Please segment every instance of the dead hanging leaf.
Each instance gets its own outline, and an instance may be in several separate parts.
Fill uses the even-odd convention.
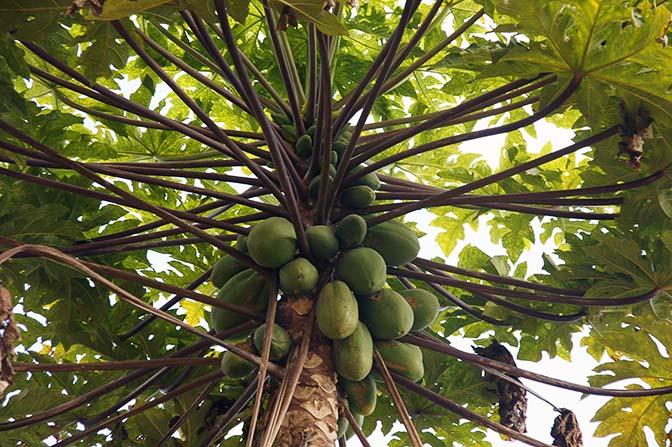
[[[582,436],[575,414],[571,410],[565,409],[560,409],[561,413],[555,420],[551,432],[554,441],[552,445],[562,447],[583,447]]]
[[[72,4],[68,8],[66,12],[66,16],[71,16],[80,9],[89,8],[91,12],[95,15],[100,15],[102,12],[103,4],[105,0],[73,0]]]
[[[7,289],[0,285],[0,397],[12,381],[14,373],[10,357],[13,353],[15,343],[20,339],[20,333],[12,312],[12,297],[10,293]]]
[[[526,391],[521,387],[504,379],[496,378],[497,393],[499,402],[499,409],[500,423],[503,425],[521,433],[526,433],[526,416],[527,404]],[[487,347],[474,347],[474,351],[479,355],[484,357],[514,366],[517,366],[513,357],[505,347],[495,340]]]
[[[640,158],[644,155],[644,140],[653,138],[652,126],[653,121],[648,111],[642,108],[636,114],[630,112],[626,109],[624,104],[621,104],[621,113],[623,120],[621,124],[621,139],[619,143],[619,156],[625,156],[628,158],[626,163],[638,170],[641,166]]]

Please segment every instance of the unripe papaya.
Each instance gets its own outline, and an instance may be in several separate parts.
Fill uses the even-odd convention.
[[[318,175],[312,179],[309,184],[309,192],[312,197],[316,198],[319,194],[320,182],[321,175]],[[329,187],[333,181],[333,177],[329,176],[327,183],[327,187]]]
[[[310,135],[306,135],[301,136],[297,139],[294,147],[296,152],[299,156],[303,158],[307,158],[311,156],[313,151],[313,141]]]
[[[292,125],[293,121],[288,117],[284,114],[278,113],[271,113],[271,117],[273,122],[281,126],[284,125]]]
[[[344,436],[349,439],[355,434],[354,431],[350,425],[348,419],[344,416],[340,416],[338,420],[337,438],[340,438]],[[364,419],[364,415],[354,414],[353,412],[353,416],[359,427],[363,424]]]
[[[380,187],[380,180],[375,172],[371,172],[357,179],[350,184],[350,186],[362,185],[367,186],[374,190],[378,190]],[[352,175],[362,170],[365,166],[361,165],[354,168],[348,172],[348,176]]]
[[[353,381],[358,381],[362,380],[370,373],[372,366],[373,342],[370,334],[365,325],[359,322],[355,331],[352,335],[344,339],[333,341],[334,359],[336,370],[341,377]]]
[[[340,388],[347,399],[349,405],[349,409],[355,414],[366,416],[370,415],[375,410],[377,399],[377,386],[372,374],[369,374],[366,378],[360,381],[352,381],[342,378],[339,381]]]
[[[269,300],[271,288],[271,282],[250,268],[238,273],[226,282],[219,292],[217,298],[229,303],[248,307],[254,311],[262,311],[266,309]],[[216,332],[220,332],[224,331],[249,320],[249,317],[223,308],[213,307],[211,314],[212,325]]]
[[[313,141],[315,138],[316,125],[310,125],[306,130],[306,134],[310,136]]]
[[[329,226],[323,225],[318,225],[307,228],[306,235],[312,255],[319,260],[327,260],[333,257],[339,249],[339,243],[333,231]]]
[[[247,242],[247,236],[242,235],[238,235],[236,242],[235,248],[239,251],[243,253],[248,253]]]
[[[230,351],[225,351],[221,357],[220,370],[228,377],[238,379],[244,378],[254,371],[255,365]],[[252,349],[248,343],[237,344],[236,346],[248,352],[252,352]]]
[[[288,124],[286,125],[281,125],[280,128],[280,132],[284,139],[292,143],[295,143],[297,139],[297,131],[296,127],[292,124]]]
[[[291,222],[285,218],[274,216],[263,221],[252,228],[249,235],[247,244],[250,255],[256,263],[264,267],[273,268],[278,268],[290,261],[294,256],[296,249],[296,234],[293,226]]]
[[[366,236],[367,230],[367,225],[365,220],[360,216],[355,214],[351,214],[346,216],[337,223],[334,232],[337,239],[338,239],[340,248],[343,249],[353,248],[360,245]]]
[[[332,143],[332,150],[335,151],[338,155],[338,159],[342,159],[343,155],[344,154],[346,149],[347,149],[348,143],[340,140],[337,140]]]
[[[415,382],[421,380],[424,375],[424,369],[422,352],[419,347],[394,340],[377,340],[375,345],[384,361],[387,368]]]
[[[387,265],[395,266],[405,264],[415,259],[420,249],[420,245],[417,237],[411,228],[398,221],[390,220],[372,227],[367,231],[367,235],[363,242],[364,246],[369,247],[377,251],[384,258]]]
[[[247,267],[237,259],[229,255],[225,255],[216,262],[211,272],[210,279],[215,287],[220,288],[232,277],[236,274],[246,269]]]
[[[339,279],[346,283],[351,290],[356,294],[361,295],[369,295],[378,291],[384,287],[386,280],[386,266],[383,258],[375,250],[365,247],[358,247],[341,253],[336,262],[336,274]]]
[[[439,312],[439,302],[435,295],[426,290],[418,288],[411,288],[399,292],[402,297],[408,302],[413,311],[414,317],[414,322],[411,331],[417,331],[426,328],[436,320]]]
[[[358,324],[358,303],[352,292],[345,283],[338,281],[333,281],[324,285],[319,294],[316,307],[316,319],[318,327],[323,334],[327,337],[334,340],[339,340],[351,336],[356,329]]]
[[[339,197],[341,205],[345,208],[352,208],[356,209],[368,207],[374,203],[376,195],[374,190],[367,186],[361,185],[347,187],[342,191]]]
[[[410,331],[413,324],[413,310],[406,300],[398,293],[390,289],[383,289],[373,294],[359,299],[361,319],[366,325],[374,338],[386,340],[399,338],[405,335]]]
[[[330,161],[330,165],[332,166],[336,166],[338,162],[339,157],[337,152],[335,151],[331,151]],[[335,172],[334,174],[331,175],[335,175]]]
[[[280,267],[279,274],[280,289],[289,295],[296,295],[308,292],[316,286],[319,274],[316,268],[305,258],[297,258]]]
[[[279,361],[284,359],[291,349],[292,341],[290,336],[285,329],[274,323],[272,331],[270,353],[269,359],[272,361]],[[255,330],[253,337],[254,345],[259,353],[263,352],[263,345],[266,328],[266,324],[264,323]]]

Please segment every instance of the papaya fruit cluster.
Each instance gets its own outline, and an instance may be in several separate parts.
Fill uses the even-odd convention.
[[[335,224],[334,228],[323,226],[309,227],[306,232],[313,257],[323,256],[333,264],[333,274],[318,292],[316,306],[316,322],[321,334],[332,340],[334,364],[339,377],[339,388],[353,414],[358,418],[370,415],[376,407],[376,383],[371,373],[375,346],[389,369],[414,381],[420,380],[424,374],[421,349],[397,340],[412,331],[423,329],[432,324],[438,315],[439,303],[433,294],[423,289],[416,288],[397,291],[386,287],[387,267],[406,264],[416,257],[419,250],[419,243],[413,231],[400,222],[390,221],[368,228],[365,218],[351,213]],[[340,427],[344,434],[348,424],[343,420]]]
[[[372,373],[374,347],[378,350],[388,369],[414,381],[420,380],[424,374],[422,351],[418,347],[397,340],[410,332],[424,329],[433,323],[439,313],[439,302],[433,294],[424,289],[414,288],[397,291],[387,287],[387,267],[403,265],[417,257],[420,246],[414,231],[403,223],[392,220],[369,227],[365,218],[358,214],[349,214],[332,225],[315,225],[304,228],[310,253],[298,254],[295,226],[284,217],[271,217],[252,227],[247,237],[239,237],[235,248],[245,253],[259,266],[277,271],[280,291],[285,295],[315,297],[316,325],[322,335],[331,340],[333,357],[340,392],[358,422],[375,411],[377,393],[376,382]],[[220,290],[217,298],[261,312],[266,308],[271,290],[270,281],[231,256],[224,256],[213,268],[211,280]],[[338,204],[342,210],[354,210],[372,205],[380,182],[376,173],[369,173],[344,188],[338,196]],[[285,139],[293,144],[298,156],[307,159],[313,156],[315,127],[308,127],[305,135],[297,135],[295,127],[285,118],[274,117]],[[230,377],[245,378],[254,368],[252,364],[227,351],[222,358],[222,370]],[[228,310],[216,308],[212,310],[212,326],[218,333],[246,321],[247,317]],[[275,325],[273,329],[271,360],[281,362],[290,350],[292,339],[282,327]],[[333,178],[339,159],[347,147],[350,134],[346,129],[333,142],[329,177]],[[260,353],[265,329],[259,328],[239,345],[250,352]],[[318,196],[321,173],[309,181],[308,190],[313,197]],[[348,431],[348,421],[343,418],[339,421],[339,437]],[[349,171],[354,173],[364,168],[360,166]]]

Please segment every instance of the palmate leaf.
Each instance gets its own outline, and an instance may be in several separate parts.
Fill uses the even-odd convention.
[[[665,8],[656,8],[648,2],[640,2],[636,8],[623,3],[601,0],[551,1],[547,2],[500,0],[496,2],[498,12],[516,19],[516,29],[528,35],[538,36],[526,47],[514,47],[486,73],[501,75],[514,74],[533,75],[537,73],[546,72],[581,76],[584,80],[575,98],[576,104],[585,114],[592,125],[602,124],[602,117],[597,112],[609,104],[608,99],[613,95],[646,107],[659,123],[668,123],[672,96],[669,91],[669,80],[672,74],[669,51],[655,40],[661,35],[669,19],[669,14]]]
[[[528,11],[536,21],[522,15],[515,17],[531,40],[493,42],[468,33],[375,101],[369,122],[443,111],[504,84],[513,75],[535,75],[541,71],[559,73],[559,81],[541,96],[546,100],[577,71],[585,76],[577,101],[590,123],[618,125],[618,114],[601,112],[618,104],[597,99],[607,85],[616,85],[609,70],[622,62],[655,67],[663,49],[646,46],[655,23],[649,10],[642,11],[640,19],[619,30],[623,15],[613,1],[608,9],[594,6],[607,2],[552,2],[537,11],[538,1],[504,2],[514,16]],[[17,45],[3,48],[2,88],[12,93],[2,96],[2,112],[17,111],[13,125],[64,155],[97,166],[115,166],[144,173],[159,167],[177,183],[235,194],[242,186],[233,182],[184,176],[161,166],[163,161],[221,162],[226,156],[178,131],[130,126],[111,119],[83,118],[84,112],[73,112],[61,99],[136,121],[140,116],[57,87],[33,77],[29,86],[20,77],[28,73],[18,60],[23,58],[63,78],[69,77],[27,51],[23,56]],[[147,316],[83,276],[50,261],[13,259],[4,272],[30,316],[21,316],[27,345],[44,343],[42,354],[29,353],[24,360],[36,362],[151,358],[156,360],[197,339],[159,320],[127,341],[118,337]],[[111,28],[109,21],[135,15],[132,22],[178,58],[238,95],[237,88],[198,56],[209,57],[198,38],[175,12],[190,8],[208,22],[214,19],[213,1],[107,0],[99,16],[85,10],[68,20],[47,40],[46,49],[77,71],[137,103],[186,124],[205,135],[213,134],[174,93],[168,93],[156,74],[135,56],[129,59],[126,46]],[[222,253],[182,232],[160,239],[160,247],[152,249],[113,245],[106,254],[90,256],[82,246],[120,231],[133,236],[135,227],[158,220],[150,211],[84,199],[68,200],[39,186],[31,190],[8,180],[1,191],[7,203],[0,235],[53,246],[74,252],[78,257],[125,270],[162,283],[184,287],[209,268]],[[611,232],[614,225],[553,218],[544,221],[547,239],[554,235],[565,243],[568,277],[552,279],[600,295],[626,296],[656,283],[665,286],[669,271],[669,251],[655,249],[654,225],[644,221],[642,208],[631,207],[633,226],[646,232],[622,232],[629,241],[612,241],[613,235],[577,242],[576,232]],[[474,339],[480,345],[489,336],[520,348],[519,356],[538,360],[544,351],[566,357],[580,324],[558,324],[518,315],[475,294],[451,286],[448,290],[486,314],[511,324],[498,328],[456,308],[448,308],[431,329]],[[429,210],[437,215],[433,224],[443,231],[436,240],[447,256],[462,247],[466,224],[477,229],[482,216],[490,216],[493,240],[507,250],[508,257],[491,257],[470,245],[459,256],[461,266],[494,274],[526,276],[527,263],[512,264],[536,237],[530,216],[478,207],[440,206]],[[360,81],[397,24],[400,10],[398,1],[363,2],[359,12],[343,19],[352,32],[341,40],[333,59],[334,115],[338,114],[339,100]],[[455,145],[410,158],[383,169],[381,173],[449,190],[494,174],[487,162]],[[480,371],[462,362],[426,351],[424,385],[481,414],[496,419],[493,397]],[[227,1],[237,45],[282,97],[288,91],[266,37],[277,30],[266,30],[259,2]],[[484,430],[413,394],[401,391],[427,444],[488,446]],[[524,193],[573,188],[581,184],[587,163],[570,156],[474,191],[478,194]],[[165,405],[79,442],[129,446],[156,442],[176,417],[187,409],[197,392]],[[275,6],[306,21],[285,33],[295,60],[297,83],[309,88],[307,22],[333,35],[346,32],[336,16],[324,10],[323,2],[274,1]],[[152,56],[223,130],[260,132],[256,120],[151,51]],[[207,196],[116,178],[111,182],[147,203],[182,212],[210,202]],[[66,394],[74,396],[123,373],[93,375],[61,373],[41,376],[48,404]],[[241,394],[241,387],[217,389],[171,443],[199,446],[216,418],[209,413],[216,397],[234,398]],[[448,135],[460,135],[477,129],[476,121],[427,130],[373,157],[374,161]],[[102,184],[18,157],[21,163],[11,169],[103,192]],[[536,136],[535,127],[508,133],[498,169],[510,168],[535,157],[526,150],[526,135]],[[462,22],[482,4],[499,24],[492,2],[446,2],[441,21],[451,14],[454,25]],[[209,307],[187,299],[168,311],[195,327],[209,317]],[[447,37],[443,26],[433,26],[400,66],[398,72]],[[113,280],[146,302],[159,306],[171,296],[129,280]],[[376,414],[364,426],[369,432],[379,416],[387,432],[398,418],[396,410],[383,395]],[[81,418],[107,407],[136,385],[131,384],[71,414]],[[489,127],[529,117],[528,110],[517,110],[486,119]],[[198,167],[191,173],[250,175],[248,168]],[[137,400],[147,402],[159,386],[170,386],[183,370],[175,368]],[[252,87],[261,95],[266,114],[278,106],[255,74]],[[633,85],[629,79],[617,89],[647,96],[650,90],[662,90],[662,80],[652,87]],[[17,408],[38,391],[26,381],[17,382]],[[431,6],[422,3],[402,38],[406,42]],[[586,125],[575,110],[554,120],[563,127]],[[523,303],[531,309],[553,312],[558,309],[574,311],[576,306]],[[28,238],[8,227],[19,221],[25,228],[45,231]],[[252,210],[237,205],[217,218],[246,216]],[[604,174],[607,179],[638,177],[623,167]],[[24,439],[37,444],[50,434],[42,427]],[[618,352],[618,346],[594,340],[594,351]],[[63,438],[79,429],[65,417],[61,418]],[[635,52],[627,61],[615,61],[615,47]],[[264,153],[268,146],[256,136],[235,138],[252,143]],[[219,52],[230,62],[227,46],[213,33]],[[665,96],[648,96],[649,102],[665,109]],[[213,297],[215,289],[207,281],[196,290]],[[382,126],[381,138],[407,124]],[[409,445],[408,437],[400,432],[392,445]],[[651,72],[628,72],[640,84]],[[245,437],[231,437],[221,445],[241,445]],[[225,229],[207,227],[208,234],[230,236]],[[474,25],[470,33],[485,33],[484,21]],[[478,76],[493,61],[492,77]],[[149,232],[174,228],[162,222]],[[660,315],[667,315],[659,300],[653,303]],[[634,36],[633,40],[617,46],[612,41]],[[623,363],[618,373],[626,377],[630,365]],[[389,277],[391,287],[402,288],[400,280]],[[610,319],[594,312],[593,323]],[[557,23],[545,16],[549,10],[557,13]],[[560,46],[549,45],[555,38],[566,38]],[[258,200],[278,204],[277,200],[266,195]],[[595,168],[589,177],[604,180]],[[507,23],[497,31],[512,31]],[[593,154],[602,164],[604,153]],[[11,405],[2,412],[10,419]],[[656,225],[665,226],[655,213]],[[593,26],[595,37],[585,32]],[[192,47],[188,52],[176,42]]]
[[[601,387],[627,380],[636,380],[637,384],[628,385],[628,389],[641,389],[641,382],[650,387],[672,386],[672,374],[669,367],[669,354],[661,352],[660,346],[667,348],[672,342],[672,321],[668,315],[663,317],[656,315],[648,305],[639,305],[634,315],[623,317],[622,314],[603,315],[589,336],[582,339],[582,345],[588,346],[591,353],[597,358],[601,357],[604,349],[614,361],[602,364],[594,369],[599,374],[589,377],[591,385]],[[613,398],[597,411],[593,420],[600,423],[594,435],[601,436],[619,434],[609,442],[609,447],[623,447],[637,445],[647,445],[644,428],[649,426],[658,445],[665,445],[666,436],[663,427],[668,423],[670,395],[639,398]]]
[[[347,30],[335,15],[324,9],[324,2],[321,0],[304,0],[300,1],[292,0],[272,0],[271,2],[277,9],[281,9],[285,7],[293,14],[302,19],[307,20],[315,25],[323,33],[331,35],[342,35],[347,34]]]

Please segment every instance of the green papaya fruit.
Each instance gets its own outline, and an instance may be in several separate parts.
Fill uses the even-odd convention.
[[[332,143],[332,150],[335,151],[338,155],[338,160],[342,159],[348,145],[347,141],[343,141],[337,140]]]
[[[395,266],[405,264],[415,259],[420,249],[420,245],[417,237],[411,228],[398,221],[390,220],[369,228],[366,236],[363,242],[364,246],[374,249],[384,258],[387,265]]]
[[[250,255],[256,263],[264,267],[273,268],[278,268],[290,261],[294,256],[296,249],[296,234],[292,223],[288,220],[282,217],[273,216],[265,220],[253,227],[249,234],[247,244]]]
[[[340,377],[353,381],[359,381],[364,379],[370,372],[372,367],[373,343],[370,333],[364,324],[359,322],[354,333],[345,339],[333,341],[334,357],[335,368]]]
[[[367,232],[367,222],[360,216],[355,214],[351,214],[346,216],[337,223],[334,232],[339,242],[340,249],[346,249],[353,248],[361,244],[365,237]]]
[[[375,172],[371,172],[353,181],[349,186],[355,186],[360,185],[367,186],[373,190],[378,190],[380,187],[380,180]],[[364,165],[360,165],[350,170],[346,175],[349,176],[357,173],[366,167]]]
[[[408,302],[413,311],[414,317],[414,322],[411,331],[416,331],[421,330],[431,325],[436,319],[438,315],[440,306],[437,297],[427,290],[418,288],[411,288],[399,292],[402,297]]]
[[[279,269],[279,281],[280,289],[287,294],[294,295],[305,293],[313,289],[317,284],[319,274],[316,268],[306,258],[296,258]]]
[[[219,292],[217,298],[229,303],[247,307],[254,311],[261,311],[265,310],[269,301],[271,289],[271,282],[250,268],[238,273],[226,282]],[[223,308],[213,307],[211,313],[212,327],[218,332],[224,331],[249,320],[249,317]]]
[[[306,130],[306,134],[310,136],[313,141],[315,138],[316,125],[310,125]]]
[[[284,114],[278,113],[271,113],[271,117],[272,121],[280,126],[285,125],[291,125],[294,123],[293,122],[289,117]]]
[[[345,283],[338,281],[333,281],[324,285],[318,296],[316,308],[316,317],[317,325],[321,332],[327,337],[333,340],[339,340],[351,336],[356,329],[358,324],[358,303],[352,292]]]
[[[242,262],[230,255],[225,255],[216,262],[211,272],[210,279],[214,286],[220,289],[231,277],[247,268]]]
[[[365,247],[359,247],[341,252],[336,262],[336,275],[341,281],[345,282],[354,293],[360,295],[369,295],[378,291],[384,287],[386,280],[386,266],[384,260],[375,250]]]
[[[312,179],[309,184],[309,192],[312,197],[315,198],[317,197],[319,193],[320,181],[321,175],[318,175]],[[327,183],[328,187],[332,182],[334,177],[330,176],[329,176]]]
[[[272,361],[280,361],[284,359],[291,349],[292,341],[290,336],[285,329],[274,323],[272,331],[270,353],[269,359]],[[266,328],[266,324],[264,323],[255,330],[253,337],[253,343],[259,353],[263,352],[263,345]]]
[[[349,409],[355,414],[366,416],[372,414],[375,409],[377,401],[377,386],[372,374],[368,374],[366,378],[360,381],[353,381],[343,378],[339,379],[339,387],[347,399],[349,405]]]
[[[345,434],[346,439],[348,440],[355,436],[355,432],[353,428],[349,423]],[[365,418],[364,417],[363,415],[353,414],[353,416],[359,428],[360,427],[361,428]]]
[[[329,226],[323,225],[317,225],[308,228],[305,233],[308,240],[310,251],[315,258],[319,260],[327,260],[332,258],[339,250],[339,243],[333,231]]]
[[[296,142],[294,147],[296,152],[299,156],[303,158],[307,158],[311,156],[313,151],[313,140],[310,135],[306,134],[299,137]]]
[[[292,124],[288,124],[284,125],[280,125],[280,132],[283,138],[288,141],[292,143],[295,143],[297,139],[297,131],[296,127]]]
[[[346,188],[340,193],[339,198],[342,207],[347,208],[355,208],[353,209],[365,208],[373,204],[375,200],[376,195],[374,190],[367,186],[361,185],[351,186]]]
[[[363,297],[359,300],[361,319],[366,325],[374,338],[386,340],[399,338],[405,335],[411,330],[414,320],[413,310],[407,301],[398,293],[390,289],[385,288],[371,295]]]
[[[247,236],[242,235],[238,235],[236,242],[235,248],[239,251],[243,253],[248,253],[247,242]]]
[[[331,166],[336,166],[338,162],[339,157],[337,152],[335,151],[331,151],[331,155],[330,162]],[[333,175],[335,175],[334,173]]]
[[[250,375],[255,369],[255,365],[230,351],[225,351],[221,357],[220,370],[228,377],[236,379],[243,379]],[[246,343],[236,345],[236,346],[252,353],[252,348]]]
[[[350,439],[355,434],[346,417],[341,415],[338,420],[337,438],[346,437],[346,439]],[[359,427],[361,427],[364,420],[364,416],[357,414],[352,414]]]
[[[329,169],[329,174],[330,178],[331,178],[335,177],[336,173],[336,169],[334,165],[332,164],[330,164]]]
[[[397,373],[415,382],[421,380],[424,375],[424,369],[422,352],[419,347],[394,340],[376,340],[375,345],[388,369]]]

